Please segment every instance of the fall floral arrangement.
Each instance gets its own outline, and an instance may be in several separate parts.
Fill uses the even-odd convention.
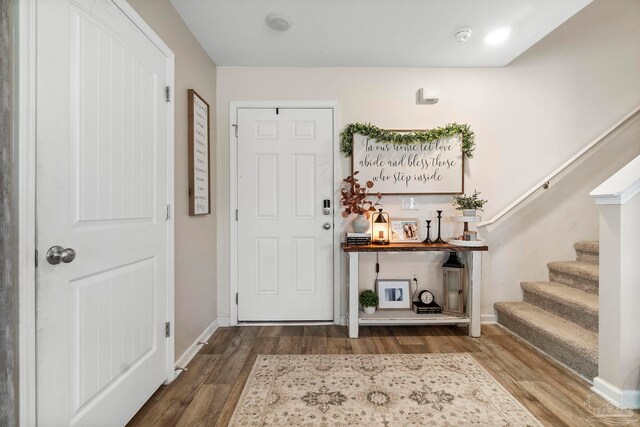
[[[344,208],[342,216],[346,218],[351,214],[363,214],[368,219],[371,212],[376,211],[376,206],[380,206],[379,202],[382,197],[381,193],[373,193],[369,191],[374,185],[373,181],[368,181],[362,186],[356,176],[360,171],[354,171],[353,174],[342,180],[341,195],[341,204]],[[377,200],[368,200],[367,197],[375,197]]]

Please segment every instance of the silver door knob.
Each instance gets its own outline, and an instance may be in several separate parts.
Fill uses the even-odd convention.
[[[62,263],[69,263],[73,261],[76,257],[76,253],[74,249],[70,248],[64,248],[60,246],[53,246],[46,252],[46,259],[50,264],[55,265]]]
[[[329,222],[325,222],[323,225],[323,227],[325,230],[329,230],[331,228],[331,224]]]

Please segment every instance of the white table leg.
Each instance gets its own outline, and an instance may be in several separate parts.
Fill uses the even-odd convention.
[[[348,252],[348,316],[349,338],[358,338],[359,330],[358,314],[359,310],[358,292],[359,272],[359,256],[358,252]]]
[[[469,337],[481,337],[481,299],[482,277],[482,251],[470,251],[469,253],[470,269],[470,279],[469,300],[468,304],[470,321],[469,328]]]

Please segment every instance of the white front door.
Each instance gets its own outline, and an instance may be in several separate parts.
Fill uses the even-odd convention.
[[[173,260],[168,253],[168,241],[172,225],[164,218],[169,176],[167,171],[168,117],[168,107],[163,94],[172,62],[130,19],[116,3],[109,0],[38,0],[37,7],[37,245],[39,256],[37,271],[37,417],[40,426],[91,425],[124,425],[167,377],[167,341],[165,334],[168,288],[172,282],[166,272]],[[46,253],[54,246],[66,249],[49,260]],[[77,254],[72,261],[70,248]]]
[[[328,321],[333,319],[333,205],[328,216],[323,213],[325,200],[333,201],[333,109],[268,109],[239,109],[237,118],[238,136],[238,321]]]

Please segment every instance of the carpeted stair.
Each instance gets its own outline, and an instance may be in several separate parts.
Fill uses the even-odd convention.
[[[598,266],[599,257],[598,242],[579,242],[574,245],[577,256],[575,261],[554,262],[548,263],[549,273],[549,282],[522,282],[523,302],[497,302],[494,306],[498,314],[498,322],[552,357],[589,379],[597,377],[598,349],[598,283],[599,279]]]

